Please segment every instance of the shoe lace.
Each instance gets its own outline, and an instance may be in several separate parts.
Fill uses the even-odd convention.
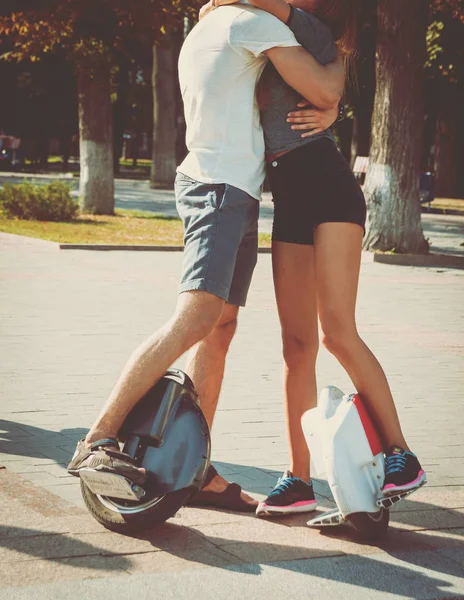
[[[386,457],[385,464],[385,474],[387,475],[391,474],[395,472],[400,472],[404,470],[406,466],[407,460],[407,456],[404,454],[395,454]]]
[[[282,492],[284,492],[291,488],[298,480],[298,478],[292,477],[288,477],[286,478],[280,478],[277,483],[272,492],[272,494]]]

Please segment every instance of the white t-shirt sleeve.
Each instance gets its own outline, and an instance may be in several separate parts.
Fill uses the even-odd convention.
[[[234,21],[230,29],[229,42],[236,50],[240,51],[244,50],[251,53],[256,57],[268,50],[275,47],[287,47],[300,46],[294,35],[286,25],[274,16],[264,11],[257,9],[249,9],[243,11]]]

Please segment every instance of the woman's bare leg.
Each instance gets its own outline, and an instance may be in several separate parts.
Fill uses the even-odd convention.
[[[362,240],[362,228],[356,224],[346,223],[325,223],[318,226],[315,233],[315,264],[318,308],[324,344],[346,370],[356,389],[366,401],[372,416],[381,434],[386,451],[392,444],[408,450],[401,428],[392,395],[385,375],[378,361],[359,336],[355,320],[355,311],[361,256]]]
[[[313,246],[279,242],[273,242],[272,254],[273,262],[274,283],[278,309],[282,330],[284,365],[285,402],[288,438],[290,449],[290,469],[293,475],[309,482],[310,476],[310,468],[309,453],[301,425],[301,416],[308,410],[316,406],[317,400],[315,366],[318,348],[317,303],[316,304],[314,250]]]

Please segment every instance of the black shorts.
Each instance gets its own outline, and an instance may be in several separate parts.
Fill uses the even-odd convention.
[[[314,231],[319,224],[329,222],[338,222],[355,223],[364,228],[366,217],[366,205],[363,193],[349,165],[338,149],[334,141],[328,138],[321,138],[291,151],[266,166],[273,197],[274,207],[273,240],[292,243],[313,245],[314,241]]]

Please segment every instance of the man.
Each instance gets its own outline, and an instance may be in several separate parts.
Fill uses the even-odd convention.
[[[236,327],[239,307],[244,305],[257,257],[257,225],[264,172],[264,144],[255,97],[256,83],[269,57],[285,81],[316,107],[323,109],[337,106],[343,87],[343,67],[339,60],[323,67],[299,45],[289,28],[272,15],[247,5],[232,5],[214,11],[194,28],[185,42],[179,61],[180,84],[184,103],[189,154],[179,168],[175,186],[178,211],[184,223],[185,247],[179,298],[173,317],[132,354],[101,413],[84,440],[79,443],[67,471],[78,476],[80,469],[97,467],[118,472],[136,483],[144,483],[145,471],[136,467],[130,457],[120,452],[117,440],[118,431],[128,413],[178,357],[196,345],[187,369],[192,376],[208,423],[211,428],[222,381],[226,355]],[[211,466],[203,488],[195,501],[238,510],[254,510],[258,504],[234,484],[230,484],[220,477]]]

